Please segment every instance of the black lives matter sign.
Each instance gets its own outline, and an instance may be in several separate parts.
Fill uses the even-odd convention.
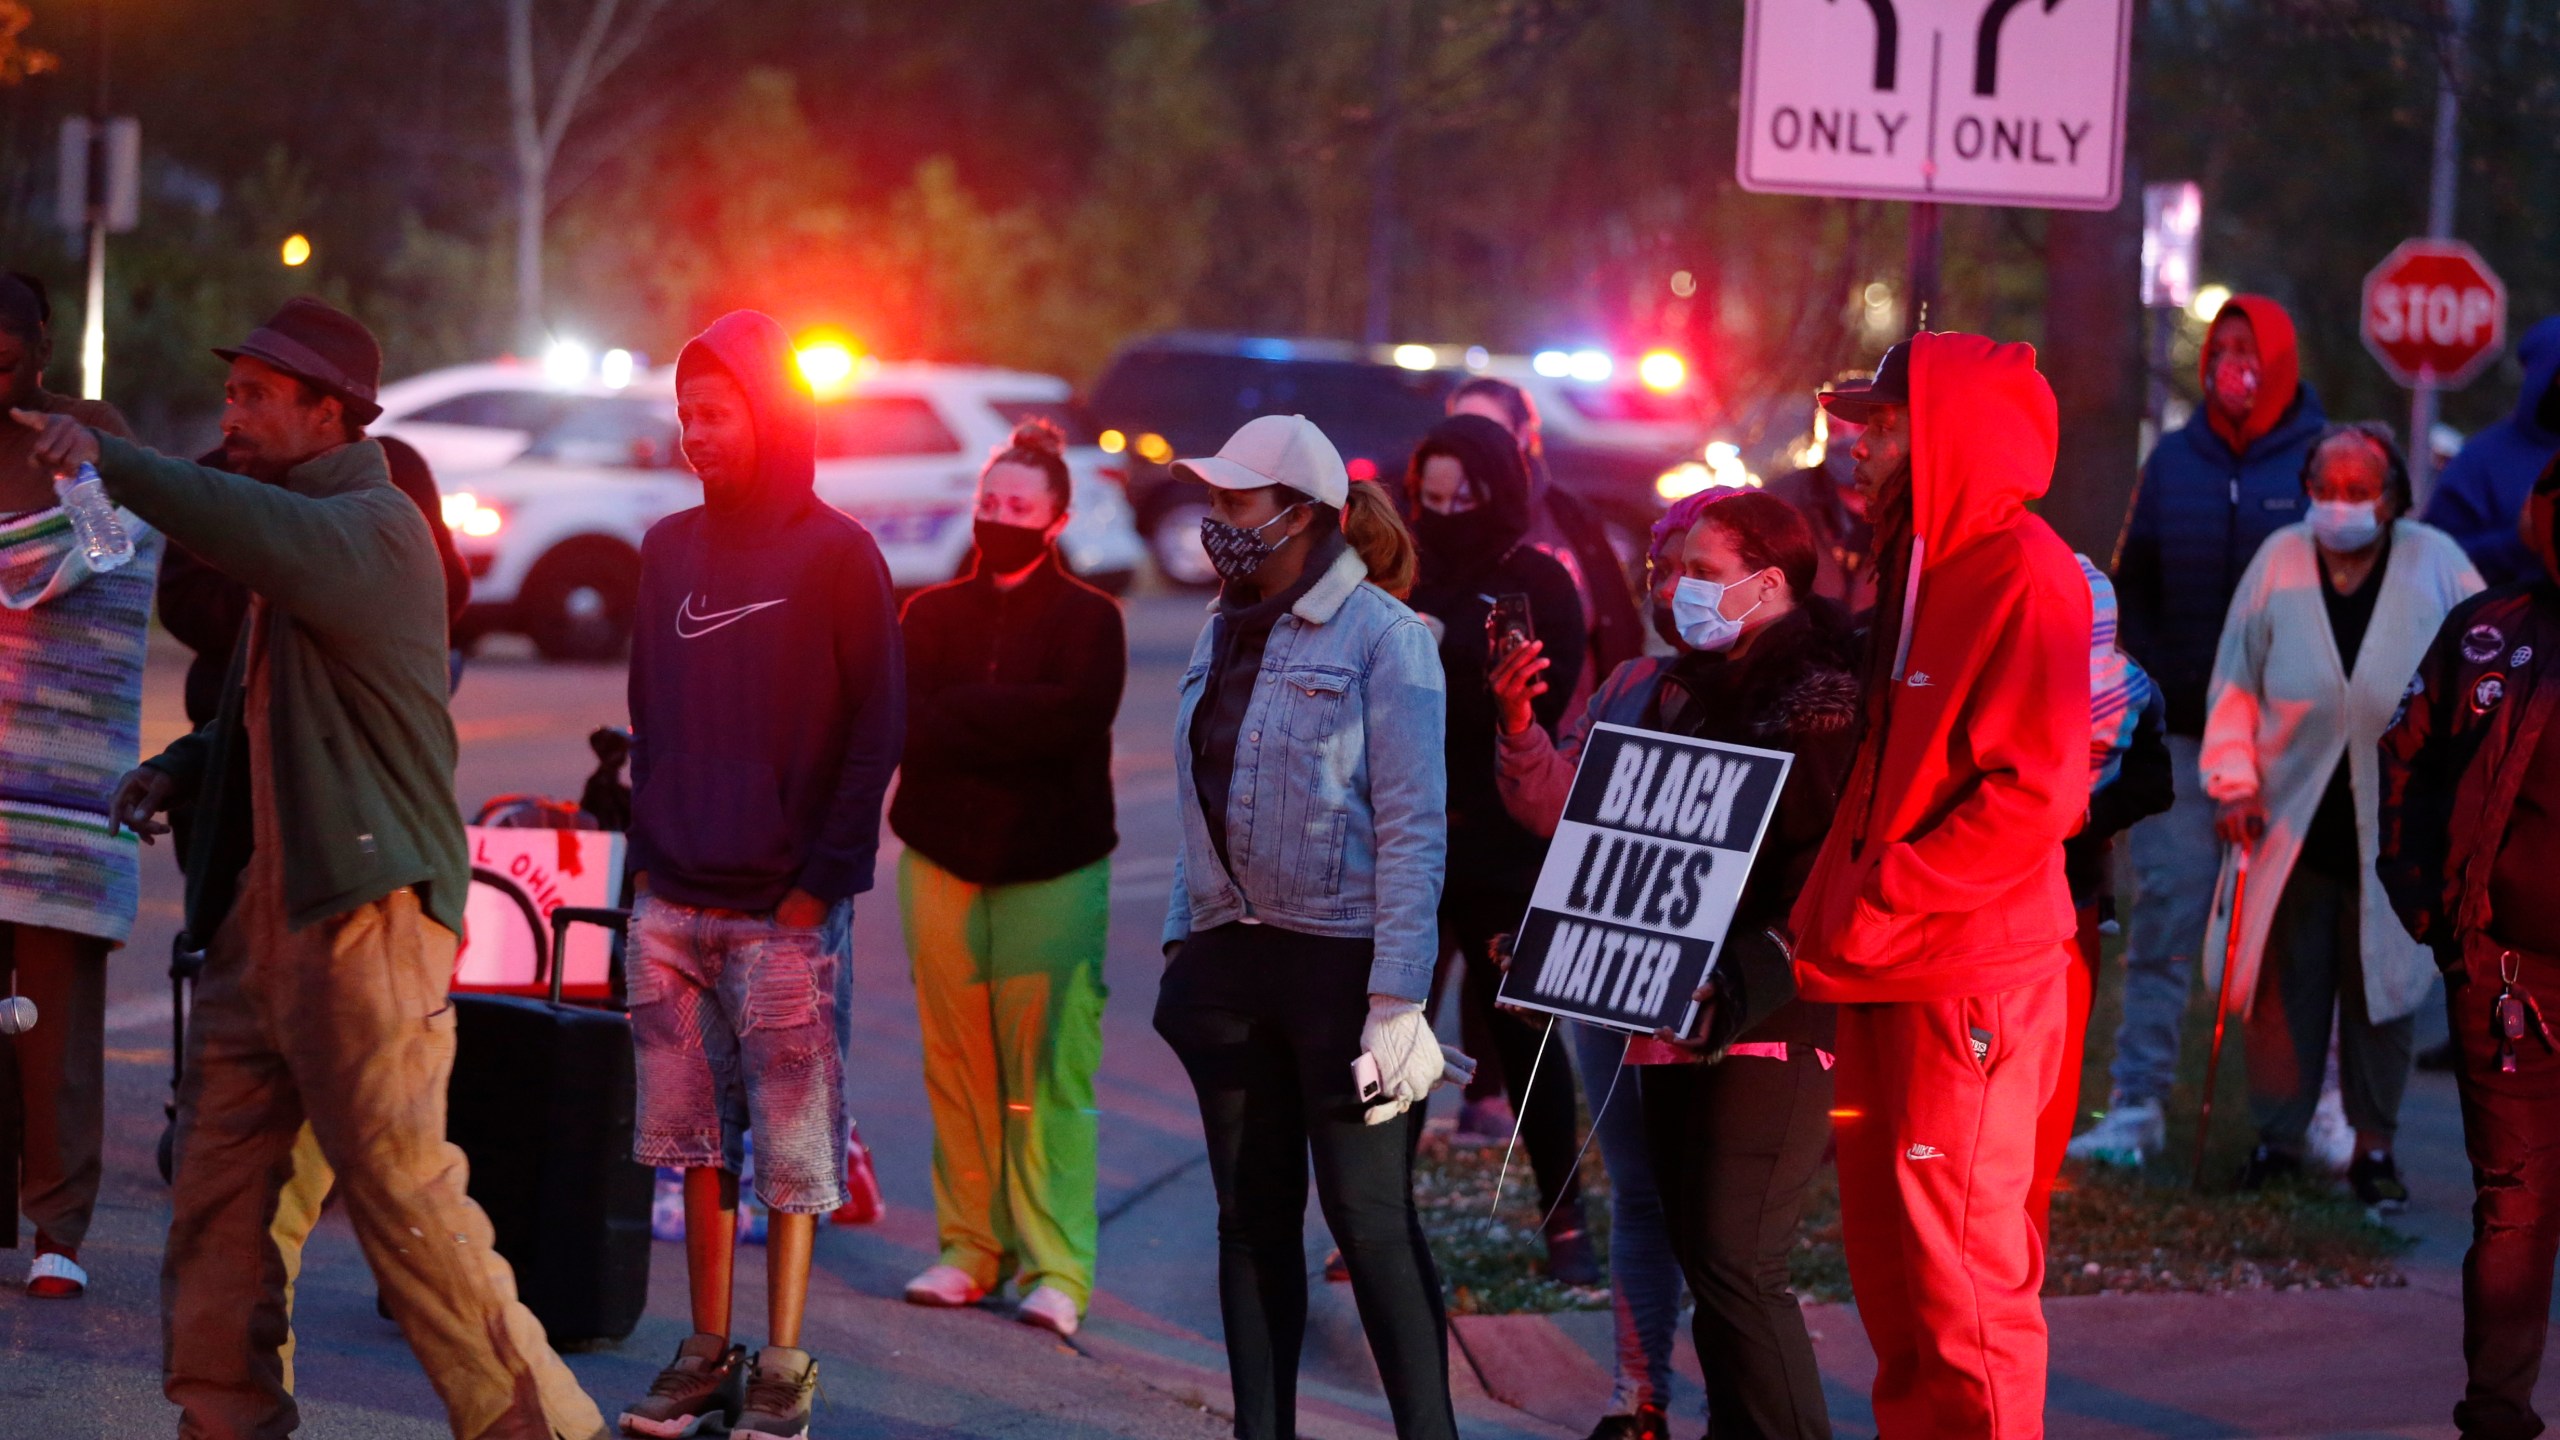
[[[1691,1032],[1696,1022],[1695,990],[1715,963],[1791,762],[1788,754],[1602,724],[1593,728],[1514,949],[1500,995],[1506,1003],[1623,1030]]]

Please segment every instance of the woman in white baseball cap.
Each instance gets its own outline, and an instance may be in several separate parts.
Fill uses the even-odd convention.
[[[1430,632],[1386,587],[1411,584],[1412,545],[1382,491],[1351,483],[1335,447],[1303,416],[1268,416],[1247,423],[1215,457],[1176,462],[1176,476],[1212,487],[1203,540],[1225,584],[1180,685],[1174,759],[1183,842],[1170,894],[1156,1026],[1184,1062],[1199,1097],[1219,1209],[1220,1293],[1239,1437],[1284,1440],[1295,1435],[1295,1378],[1307,1307],[1303,1225],[1311,1154],[1319,1201],[1343,1255],[1399,1436],[1454,1440],[1441,1286],[1412,1199],[1412,1148],[1428,1091],[1472,1064],[1437,1045],[1421,1012],[1438,952],[1436,916],[1445,857],[1444,682]]]

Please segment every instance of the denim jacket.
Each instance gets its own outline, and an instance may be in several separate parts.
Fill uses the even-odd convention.
[[[1437,913],[1446,857],[1445,681],[1432,637],[1413,612],[1372,584],[1358,555],[1347,550],[1274,626],[1264,647],[1260,675],[1239,731],[1230,791],[1228,838],[1232,875],[1212,844],[1192,773],[1190,731],[1210,666],[1213,635],[1205,627],[1180,685],[1174,746],[1177,802],[1183,839],[1173,878],[1163,940],[1174,945],[1193,932],[1236,921],[1267,922],[1304,933],[1375,940],[1369,990],[1419,1001],[1426,998],[1439,949]]]

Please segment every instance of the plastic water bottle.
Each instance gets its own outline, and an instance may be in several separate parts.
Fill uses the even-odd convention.
[[[57,480],[57,492],[70,519],[87,564],[94,573],[107,573],[129,562],[135,553],[132,541],[121,524],[94,465],[84,462],[69,480]]]

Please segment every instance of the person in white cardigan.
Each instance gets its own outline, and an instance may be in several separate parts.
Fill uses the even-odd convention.
[[[2243,1016],[2251,1111],[2260,1142],[2238,1177],[2243,1189],[2301,1170],[2304,1136],[2319,1101],[2335,1017],[2344,1107],[2357,1141],[2348,1179],[2365,1205],[2397,1210],[2407,1199],[2391,1149],[2410,1066],[2415,1012],[2437,972],[2431,956],[2405,932],[2375,876],[2378,746],[2445,614],[2483,584],[2458,543],[2413,518],[2407,471],[2387,426],[2369,422],[2329,428],[2306,453],[2303,476],[2310,517],[2272,533],[2246,569],[2226,618],[2210,686],[2200,765],[2204,789],[2220,806],[2217,830],[2225,845],[2248,855],[2237,949],[2227,946],[2228,903],[2217,903],[2205,942],[2209,985],[2221,987],[2220,965],[2231,954],[2230,1006]]]

